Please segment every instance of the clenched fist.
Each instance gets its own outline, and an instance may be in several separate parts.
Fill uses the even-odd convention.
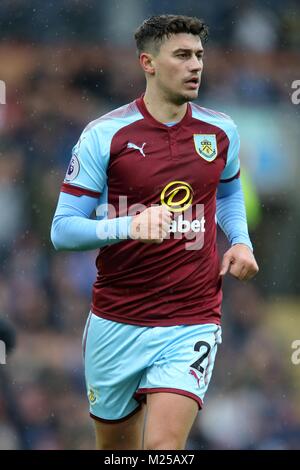
[[[130,237],[133,239],[138,240],[144,243],[161,243],[164,239],[168,237],[169,232],[172,218],[172,213],[164,206],[156,206],[152,207],[149,207],[139,214],[133,217],[130,228]]]
[[[223,276],[228,272],[238,279],[241,280],[247,280],[252,278],[259,270],[257,263],[251,250],[247,245],[241,244],[234,245],[224,254],[221,267],[220,275]]]

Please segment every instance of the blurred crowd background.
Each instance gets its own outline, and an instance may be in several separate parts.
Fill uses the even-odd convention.
[[[204,74],[198,104],[230,114],[238,125],[242,141],[241,156],[250,230],[261,272],[253,282],[243,283],[227,278],[224,284],[223,338],[204,408],[199,414],[188,443],[188,449],[300,449],[300,366],[292,363],[292,342],[300,337],[300,255],[298,247],[300,232],[299,205],[300,192],[299,177],[299,106],[292,103],[292,82],[300,78],[300,4],[295,0],[244,1],[226,0],[148,0],[54,0],[45,3],[37,0],[1,0],[0,5],[0,79],[6,84],[6,104],[0,104],[0,338],[5,338],[7,349],[6,364],[0,364],[0,449],[94,449],[93,422],[89,419],[81,352],[81,338],[89,307],[92,285],[96,272],[94,264],[96,252],[74,253],[56,253],[49,240],[49,231],[61,184],[75,143],[86,124],[102,114],[139,96],[144,91],[144,78],[137,61],[132,33],[143,19],[153,14],[168,13],[195,15],[205,19],[210,28],[210,39],[206,46]],[[224,236],[219,232],[220,255],[229,247]]]

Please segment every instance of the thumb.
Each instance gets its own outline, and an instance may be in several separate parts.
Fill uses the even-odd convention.
[[[224,276],[228,271],[231,263],[231,257],[224,254],[221,266],[221,269],[219,274],[220,276]]]

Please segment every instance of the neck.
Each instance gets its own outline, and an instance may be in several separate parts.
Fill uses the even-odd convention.
[[[158,121],[163,123],[174,122],[178,122],[185,116],[187,108],[187,103],[180,104],[176,104],[171,102],[167,100],[163,93],[156,90],[152,90],[147,87],[144,97],[144,102],[147,109],[150,114]]]

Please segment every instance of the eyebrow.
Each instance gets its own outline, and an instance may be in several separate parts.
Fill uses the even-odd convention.
[[[173,51],[174,55],[175,54],[179,52],[193,52],[193,49],[187,48],[179,48]],[[204,53],[204,49],[198,49],[198,50],[194,52],[199,53],[203,54]]]

